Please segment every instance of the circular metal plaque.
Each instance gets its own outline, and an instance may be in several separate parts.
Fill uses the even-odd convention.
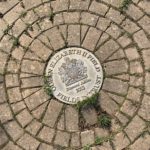
[[[53,95],[59,100],[69,104],[75,104],[79,101],[83,101],[86,98],[91,96],[95,93],[99,91],[101,86],[102,86],[103,76],[102,68],[99,61],[98,60],[92,53],[82,48],[79,48],[74,47],[70,48],[67,48],[60,51],[53,56],[51,57],[46,68],[46,75],[48,79],[48,81],[47,81],[53,92]]]

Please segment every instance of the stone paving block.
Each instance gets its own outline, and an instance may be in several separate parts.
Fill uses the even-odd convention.
[[[36,2],[33,0],[23,0],[23,3],[26,10],[30,8],[34,7],[40,4],[42,3],[40,2],[42,1],[38,0]]]
[[[150,149],[149,140],[150,142],[150,135],[149,134],[145,134],[145,135],[138,138],[134,143],[134,145],[133,143],[130,147],[131,150],[137,150],[142,149],[145,150],[143,149],[147,150]]]
[[[143,10],[149,14],[150,14],[150,8],[149,1],[143,0],[145,1],[140,1],[138,5],[140,7],[143,9],[145,9]]]
[[[145,76],[145,91],[148,93],[150,93],[150,73],[148,71]]]
[[[144,61],[145,69],[149,70],[150,68],[150,49],[146,50],[143,50],[142,53]]]
[[[64,23],[63,13],[59,13],[61,14],[56,14],[54,17],[54,25],[59,25]]]
[[[65,118],[64,113],[63,113],[60,118],[57,125],[57,129],[62,130],[66,129],[65,128]]]
[[[20,19],[18,19],[15,23],[13,27],[12,28],[13,35],[17,37],[18,36],[26,29],[26,24]],[[21,11],[20,15],[22,13]],[[11,13],[11,15],[12,15],[12,14]]]
[[[121,132],[116,135],[114,140],[113,141],[114,144],[116,149],[119,150],[123,149],[130,144],[129,139],[125,136],[123,132]]]
[[[125,98],[123,96],[119,96],[111,93],[107,93],[111,99],[112,98],[116,103],[121,104],[122,104]]]
[[[18,61],[12,59],[8,62],[7,71],[7,72],[12,73],[18,73],[19,72],[20,64]]]
[[[3,148],[1,149],[4,150],[10,150],[8,149],[12,150],[10,149],[15,150],[21,150],[21,148],[20,148],[12,142],[10,140],[9,143]]]
[[[25,23],[30,24],[32,24],[36,19],[37,21],[38,17],[34,12],[35,11],[32,10],[28,11],[28,12],[22,19]],[[24,12],[23,10],[22,12]]]
[[[138,61],[133,61],[135,62],[130,62],[130,73],[133,74],[138,74],[143,73],[143,69],[141,63]]]
[[[27,24],[28,29],[28,33],[26,33],[30,35],[30,37],[35,38],[39,35],[40,31],[41,33],[42,31],[40,27],[37,23],[33,23],[35,24],[30,25],[32,24]]]
[[[12,103],[17,102],[22,100],[22,99],[21,95],[20,90],[17,86],[16,88],[12,88],[8,90],[8,95],[10,103]]]
[[[14,113],[15,114],[16,114],[25,108],[26,108],[26,106],[24,102],[22,101],[20,102],[16,102],[18,103],[11,104],[12,109]]]
[[[52,140],[54,136],[55,130],[48,127],[44,126],[41,130],[39,134],[38,135],[39,138],[47,142],[51,143]]]
[[[34,138],[29,135],[30,134],[25,133],[17,142],[17,144],[24,148],[24,149],[29,150],[34,150],[38,148],[36,147],[38,147],[40,143]]]
[[[31,43],[32,40],[33,39],[25,34],[22,34],[22,35],[19,39],[21,45],[26,47],[27,46]]]
[[[3,51],[7,53],[10,53],[11,49],[13,45],[12,39],[10,35],[8,35],[8,34],[4,36],[1,41],[0,45],[0,49]],[[11,34],[9,31],[7,32],[10,34]],[[8,30],[8,27],[5,29]],[[3,57],[5,58],[5,54]],[[1,56],[3,54],[2,52]],[[0,60],[2,60],[1,58]]]
[[[96,25],[98,18],[99,17],[93,14],[90,14],[86,12],[82,12],[81,15],[81,22],[80,20],[81,24],[82,24],[94,26]]]
[[[4,72],[4,68],[6,63],[7,55],[8,54],[2,53],[0,50],[0,73],[3,74]]]
[[[20,15],[23,10],[23,8],[22,8],[18,5],[16,6],[7,13],[4,17],[4,18],[8,23],[10,25],[16,20],[20,17]]]
[[[130,4],[132,5],[129,5],[128,10],[125,12],[135,20],[137,20],[142,17],[144,13],[136,6],[134,4]]]
[[[58,27],[60,28],[59,29],[65,40],[66,40],[67,36],[67,25],[62,25]]]
[[[149,27],[150,21],[150,16],[149,18],[146,14],[145,16],[138,21],[138,22],[147,33],[150,34],[150,25]]]
[[[8,139],[5,132],[4,131],[0,126],[0,134],[1,132],[0,137],[0,146],[1,146],[7,142],[8,140]]]
[[[130,85],[138,87],[139,86],[143,86],[143,77],[131,76],[130,77]]]
[[[134,47],[129,48],[125,49],[125,51],[126,55],[129,60],[129,61],[134,60],[139,58],[139,54],[136,48]]]
[[[8,104],[4,103],[5,104],[0,104],[0,113],[1,111],[0,116],[0,121],[3,123],[8,121],[12,119],[12,117],[13,117],[10,109]]]
[[[24,127],[29,123],[31,122],[33,118],[29,112],[25,109],[19,113],[16,117],[19,122],[22,126],[23,127]]]
[[[142,92],[141,90],[137,88],[129,87],[128,94],[127,93],[127,98],[137,102],[141,100],[140,99]]]
[[[17,60],[21,61],[23,57],[25,51],[22,49],[24,48],[18,47],[14,49],[12,53],[12,57],[16,59]]]
[[[97,50],[95,54],[96,54],[96,55],[100,60],[100,61],[104,62],[102,61],[106,60],[106,58],[108,58],[114,51],[115,53],[115,49],[116,51],[119,47],[119,46],[114,40],[110,40],[108,41]]]
[[[104,142],[102,146],[98,146],[96,147],[97,149],[91,149],[94,150],[100,150],[98,149],[106,150],[112,150],[112,148],[109,142]]]
[[[78,112],[75,108],[71,107],[68,106],[65,111],[65,117],[66,129],[69,131],[78,131],[78,127],[79,119]]]
[[[96,48],[99,49],[101,45],[102,47],[103,44],[104,43],[108,40],[109,36],[108,34],[103,32],[100,39],[99,40]]]
[[[7,87],[11,87],[18,86],[19,85],[18,74],[8,74],[5,76],[6,84]]]
[[[81,112],[85,120],[87,125],[93,125],[97,123],[97,115],[94,107],[90,106],[92,107],[83,109],[82,110]]]
[[[123,125],[127,125],[126,124],[129,120],[126,116],[119,112],[115,114],[117,115],[116,116]]]
[[[106,129],[100,128],[95,128],[95,137],[100,137],[98,138],[103,137],[105,137],[109,135],[108,131]]]
[[[80,145],[80,133],[78,132],[76,133],[72,133],[71,138],[71,146],[74,147],[79,147]]]
[[[125,34],[126,35],[121,36],[118,40],[118,41],[121,45],[123,48],[127,46],[132,42],[130,38]]]
[[[32,88],[42,86],[44,85],[44,83],[43,79],[44,81],[43,77],[38,76],[40,77],[36,76],[34,77],[22,78],[21,81],[21,88],[29,88],[34,87]]]
[[[107,77],[107,75],[110,75],[119,74],[123,73],[127,73],[128,69],[128,64],[126,60],[115,60],[117,61],[108,62],[104,64],[104,69]],[[119,70],[117,69],[120,68]]]
[[[116,51],[111,55],[109,55],[111,56],[107,58],[108,62],[112,61],[113,64],[113,61],[120,60],[118,61],[123,61],[125,59],[125,55],[123,50],[121,49],[120,49]],[[123,60],[123,58],[124,58],[124,59]],[[106,60],[106,62],[107,62],[107,61]]]
[[[122,26],[123,28],[131,34],[140,29],[135,23],[128,19],[127,19],[123,21]]]
[[[49,126],[51,127],[55,127],[54,126],[56,122],[60,112],[62,108],[63,104],[54,100],[51,100],[51,101],[46,111],[46,113],[43,119],[43,122]]]
[[[68,0],[59,0],[57,1],[52,1],[51,4],[52,9],[53,7],[53,12],[61,11],[68,10],[68,3],[69,5]]]
[[[128,85],[127,83],[120,80],[114,79],[106,78],[104,82],[103,89],[107,90],[108,91],[113,92],[124,95],[127,93]],[[117,85],[119,86],[114,86]]]
[[[87,10],[90,3],[90,0],[84,0],[86,1],[80,0],[70,0],[70,7],[68,8],[72,9],[76,9]]]
[[[56,134],[56,136],[54,142],[55,144],[66,147],[68,146],[70,137],[70,134],[66,132],[58,131]]]
[[[99,103],[102,109],[108,113],[108,114],[113,115],[116,113],[119,108],[117,104],[117,103],[114,102],[107,94],[107,93],[101,91],[100,94]]]
[[[5,129],[14,141],[18,140],[23,134],[24,132],[22,128],[20,127],[16,121],[10,121],[12,122],[8,122],[5,126],[4,125]]]
[[[50,39],[50,43],[51,43],[55,51],[56,50],[57,50],[65,46],[64,40],[63,40],[59,31],[56,27],[52,29],[45,33],[48,37]]]
[[[140,108],[138,113],[140,116],[148,121],[150,121],[150,97],[148,95],[144,95],[144,97],[142,101],[142,104]]]
[[[91,51],[94,51],[97,43],[101,34],[102,33],[98,30],[94,28],[90,28],[83,42],[82,46],[87,49]]]
[[[80,46],[80,25],[70,25],[68,28],[68,37],[67,41],[69,46],[73,45],[76,46]]]
[[[24,99],[29,96],[30,96],[41,89],[38,87],[39,88],[32,87],[34,88],[30,88],[26,89],[26,88],[21,90],[22,95],[23,99]]]
[[[106,17],[107,17],[118,24],[120,24],[125,17],[125,15],[124,17],[121,13],[120,15],[120,12],[115,10],[116,9],[110,8],[107,14],[106,13]]]
[[[2,84],[0,84],[0,103],[2,103],[6,101],[6,96],[4,88],[4,85]]]
[[[108,6],[101,3],[96,2],[98,1],[93,1],[90,6],[89,10],[96,13],[104,16],[106,13],[108,9]]]
[[[54,148],[54,147],[44,143],[43,143],[39,146],[39,150],[57,150],[55,149]]]
[[[52,21],[48,18],[44,18],[40,23],[39,21],[39,25],[42,31],[44,31],[51,28],[53,25]],[[41,35],[45,35],[43,34],[45,33],[41,34]],[[54,15],[54,17],[55,17],[55,16]]]
[[[133,102],[131,102],[127,100],[123,103],[123,104],[120,110],[124,113],[132,117],[135,112],[137,109],[132,103]]]
[[[41,17],[48,16],[51,12],[50,4],[48,3],[44,3],[46,4],[43,4],[37,8],[34,9],[34,10],[39,17]]]
[[[114,133],[118,133],[122,131],[122,125],[120,124],[119,123],[116,119],[112,119],[111,122],[111,131]],[[114,136],[114,138],[115,138],[115,137]]]
[[[39,57],[32,51],[27,51],[24,56],[23,62],[27,60],[34,61],[36,62],[37,60],[39,62],[44,61]],[[31,74],[28,72],[27,72],[27,73]],[[24,76],[27,77],[29,76]],[[30,74],[30,76],[31,76],[31,75]]]
[[[50,42],[48,38],[44,33],[46,32],[43,32],[43,34],[41,34],[36,38],[38,39],[37,42],[38,40],[42,43],[44,43],[42,44],[49,48],[50,52],[52,49],[52,47]]]
[[[0,7],[0,12],[4,12],[3,13],[7,11],[18,3],[18,1],[16,0],[12,0],[10,1],[6,1],[8,2],[2,1],[1,0]]]
[[[34,110],[32,112],[33,116],[37,119],[40,119],[45,111],[45,109],[48,107],[46,107],[48,104],[48,102],[46,102],[44,103],[38,107]]]
[[[122,32],[122,31],[117,25],[113,24],[109,25],[111,26],[105,31],[114,38],[117,39],[120,35]]]
[[[143,31],[141,30],[139,31],[133,35],[133,37],[135,41],[138,45],[140,48],[149,48],[150,46],[150,42]]]
[[[111,5],[117,7],[118,9],[121,5],[123,1],[124,0],[101,0],[104,2]]]
[[[78,12],[64,12],[63,15],[65,23],[78,23],[80,18],[80,13]]]
[[[42,89],[36,92],[30,96],[26,98],[24,99],[26,100],[24,100],[26,104],[29,109],[29,110],[33,110],[34,109],[45,102],[49,99],[49,97],[45,92],[43,88]]]
[[[104,18],[100,17],[98,21],[97,26],[100,30],[105,31],[110,24],[110,20],[109,20],[106,18]]]
[[[33,120],[26,128],[27,131],[33,135],[36,135],[40,128],[41,128],[42,124],[35,120]]]
[[[145,127],[145,122],[138,117],[139,116],[135,116],[125,129],[125,131],[131,140],[132,141],[139,135],[142,133]]]
[[[34,40],[34,41],[31,45],[30,47],[33,52],[38,56],[42,58],[42,59],[46,61],[48,59],[52,52],[53,51],[38,40]]]
[[[0,22],[1,29],[0,32],[0,38],[3,36],[4,32],[7,27],[7,25],[5,21],[1,19]]]
[[[37,61],[25,60],[23,60],[22,65],[21,71],[24,72],[28,73],[35,74],[43,75],[44,64]]]
[[[84,146],[89,145],[94,143],[94,131],[90,130],[85,131],[81,132],[81,140],[82,146]]]

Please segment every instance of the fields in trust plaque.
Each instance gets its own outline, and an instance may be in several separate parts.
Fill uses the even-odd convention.
[[[75,104],[79,101],[81,101],[88,97],[92,96],[94,93],[99,91],[102,85],[103,77],[103,73],[101,65],[98,59],[90,52],[82,48],[79,48],[73,47],[71,48],[67,48],[62,50],[58,52],[53,56],[52,56],[47,65],[46,70],[46,74],[48,81],[48,83],[51,88],[53,92],[53,95],[59,100],[69,104]]]

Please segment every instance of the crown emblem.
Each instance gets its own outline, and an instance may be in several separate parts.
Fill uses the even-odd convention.
[[[67,57],[65,60],[65,64],[64,62],[59,69],[58,75],[59,74],[63,83],[65,83],[66,86],[69,86],[86,78],[87,78],[87,67],[84,66],[84,62],[80,60],[75,59],[71,59]]]

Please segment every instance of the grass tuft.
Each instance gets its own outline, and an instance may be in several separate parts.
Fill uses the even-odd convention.
[[[28,12],[24,11],[22,13],[21,11],[20,17],[23,18],[28,14],[26,13]]]
[[[13,47],[18,47],[20,45],[19,38],[15,37],[13,37]]]
[[[91,146],[89,145],[87,145],[83,147],[83,150],[91,150]]]
[[[105,142],[111,141],[113,138],[112,136],[108,136],[106,137],[96,137],[95,141],[95,145],[101,145]]]
[[[49,84],[48,83],[48,78],[51,76],[44,76],[44,91],[48,94],[46,95],[52,96],[53,94],[52,90]]]
[[[90,97],[89,97],[82,101],[80,101],[76,104],[76,108],[80,111],[83,107],[89,106],[93,105],[91,106],[96,106],[99,94],[100,93],[96,93],[94,94]]]
[[[111,126],[111,118],[106,114],[101,114],[103,115],[99,116],[98,121],[99,125],[103,128],[110,128]]]
[[[132,0],[123,0],[123,1],[119,9],[120,9],[121,13],[123,13],[123,11],[127,10],[129,6],[132,2]]]

